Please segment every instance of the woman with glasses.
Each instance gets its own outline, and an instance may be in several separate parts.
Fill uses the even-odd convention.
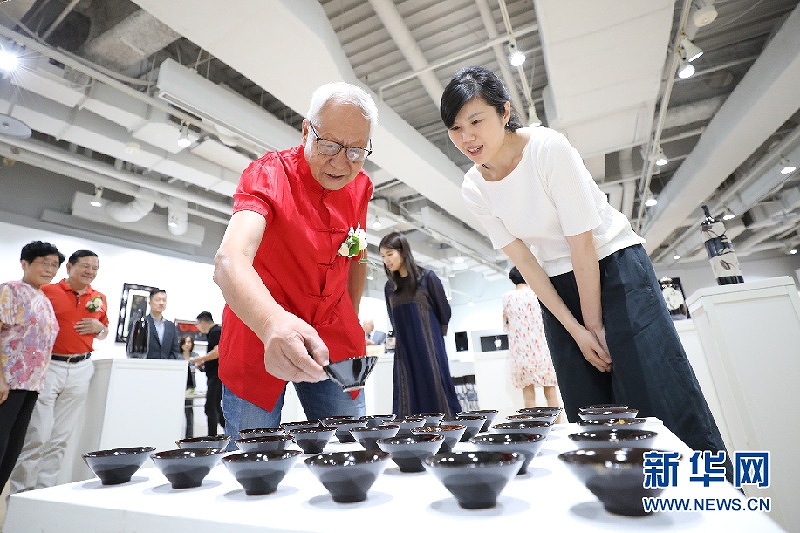
[[[563,135],[546,127],[523,127],[511,107],[508,92],[495,74],[480,66],[461,69],[447,85],[441,100],[441,116],[453,144],[475,164],[465,174],[461,190],[467,207],[480,219],[495,246],[513,261],[542,303],[545,331],[569,421],[576,421],[578,408],[592,404],[624,403],[639,410],[639,416],[655,416],[694,450],[724,450],[722,439],[681,344],[641,238],[632,229],[628,219],[608,203],[575,150]]]
[[[219,348],[219,376],[223,384],[223,409],[226,432],[236,440],[240,429],[277,426],[280,421],[286,382],[293,382],[308,419],[319,419],[333,415],[365,415],[363,392],[344,393],[338,385],[326,378],[322,364],[366,355],[365,337],[357,316],[360,299],[366,283],[365,229],[367,208],[374,187],[362,167],[371,150],[371,133],[377,121],[377,106],[364,90],[346,83],[333,83],[318,88],[312,96],[309,110],[302,125],[302,144],[291,149],[268,153],[245,169],[234,197],[234,212],[216,257],[215,279],[227,303],[223,313],[224,328]]]
[[[393,412],[400,416],[438,412],[452,417],[461,410],[450,371],[443,337],[446,333],[451,314],[451,310],[441,282],[434,272],[417,266],[406,237],[398,232],[392,232],[383,237],[378,245],[388,280],[385,286],[385,296],[388,314],[394,331],[395,341],[393,376]]]
[[[36,241],[24,245],[20,258],[23,274],[22,280],[0,283],[0,363],[2,367],[0,374],[0,487],[5,486],[22,449],[27,428],[39,393],[42,389],[50,356],[59,328],[51,303],[41,290],[41,286],[51,282],[65,258],[53,244]]]

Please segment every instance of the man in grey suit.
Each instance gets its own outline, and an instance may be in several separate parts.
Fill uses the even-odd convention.
[[[362,326],[365,332],[366,344],[369,345],[380,345],[385,343],[386,339],[386,333],[382,331],[376,331],[374,328],[374,321],[371,319],[365,319]]]
[[[153,289],[150,293],[149,301],[150,311],[146,318],[148,326],[148,342],[147,359],[182,359],[179,343],[179,337],[177,329],[174,323],[164,318],[163,314],[167,303],[167,295],[164,289]]]

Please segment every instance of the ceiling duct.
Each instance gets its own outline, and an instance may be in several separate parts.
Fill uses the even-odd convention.
[[[185,200],[177,199],[171,199],[168,205],[167,225],[170,233],[176,236],[183,236],[188,230],[188,214],[185,209],[189,206]]]
[[[128,203],[114,202],[107,203],[104,208],[107,213],[115,220],[119,222],[128,223],[138,222],[153,210],[155,203],[152,199],[140,196],[137,194],[134,200]]]

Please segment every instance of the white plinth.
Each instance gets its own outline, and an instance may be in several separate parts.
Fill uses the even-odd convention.
[[[800,463],[795,455],[800,432],[797,413],[792,411],[797,404],[797,381],[800,376],[800,298],[793,280],[787,276],[740,284],[700,289],[687,300],[705,354],[710,375],[719,399],[723,419],[731,442],[732,451],[769,450],[772,475],[770,488],[757,491],[774,499],[773,518],[789,530],[796,530],[800,521],[800,486],[796,483],[800,475]]]
[[[183,438],[184,409],[186,378],[187,373],[185,360],[126,359],[94,359],[95,372],[91,384],[87,402],[84,428],[80,435],[74,435],[75,445],[70,447],[74,452],[65,458],[65,462],[72,462],[71,480],[76,481],[89,479],[95,476],[82,460],[81,454],[90,451],[120,447],[154,446],[158,451],[177,448],[175,441]]]

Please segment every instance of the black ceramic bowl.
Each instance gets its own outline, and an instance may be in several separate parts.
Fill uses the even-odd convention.
[[[638,409],[612,406],[613,407],[601,408],[587,408],[579,411],[579,418],[583,420],[592,420],[614,418],[635,418],[638,413]]]
[[[355,427],[364,426],[364,422],[354,418],[350,418],[348,419],[325,419],[325,424],[326,426],[335,428],[335,436],[340,443],[352,443],[356,441],[349,430]]]
[[[486,416],[486,421],[485,421],[481,430],[483,432],[487,431],[497,415],[498,411],[489,409],[487,410],[475,410],[460,412],[456,415],[479,415]]]
[[[352,435],[358,442],[361,446],[368,450],[374,450],[378,449],[377,440],[385,438],[390,438],[395,436],[399,430],[399,426],[391,424],[383,424],[383,425],[372,427],[367,427],[361,426],[350,429]]]
[[[558,416],[557,414],[540,413],[538,414],[526,414],[518,413],[516,414],[509,415],[505,418],[510,422],[523,421],[533,420],[544,421],[553,424]]]
[[[563,411],[563,407],[539,406],[531,407],[519,409],[517,412],[521,414],[532,414],[536,415],[541,414],[547,414],[554,415],[558,416]]]
[[[423,413],[419,414],[415,414],[412,416],[425,418],[425,426],[434,426],[439,425],[441,421],[445,417],[444,413]]]
[[[288,471],[295,463],[302,452],[298,450],[286,450],[278,452],[250,452],[230,454],[222,458],[222,462],[244,489],[247,495],[261,495],[273,493]]]
[[[290,434],[298,446],[307,454],[317,454],[322,453],[325,447],[328,443],[335,432],[335,428],[324,426],[318,426],[310,428],[301,428],[292,430]]]
[[[136,471],[140,468],[149,455],[156,448],[150,447],[135,447],[131,448],[117,448],[84,453],[82,456],[87,465],[97,476],[103,485],[114,485],[128,482]]]
[[[281,427],[274,428],[251,428],[240,430],[239,434],[239,438],[243,439],[246,438],[256,437],[272,435],[283,435],[287,433],[285,429]]]
[[[438,454],[427,457],[423,462],[425,468],[435,476],[455,497],[460,507],[467,509],[483,509],[495,507],[498,496],[511,478],[517,473],[524,458],[523,454],[512,452],[494,452],[478,451],[476,452],[454,452]]]
[[[277,452],[284,451],[293,440],[292,435],[265,435],[267,436],[245,438],[236,440],[237,447],[244,452]]]
[[[169,481],[174,489],[181,489],[199,487],[212,468],[217,465],[223,456],[225,450],[209,448],[179,449],[158,452],[150,455],[155,465]]]
[[[625,447],[646,448],[650,448],[657,434],[655,432],[644,430],[622,429],[599,429],[589,431],[571,434],[569,435],[569,439],[573,441],[579,448],[620,448]]]
[[[493,425],[490,429],[490,432],[495,433],[516,433],[539,434],[546,437],[550,432],[552,428],[552,424],[543,420],[521,420],[523,421],[507,422]]]
[[[377,446],[382,450],[391,454],[391,458],[397,465],[401,472],[407,473],[422,472],[425,470],[421,460],[436,453],[444,440],[444,436],[440,434],[421,434],[402,437],[398,436],[391,438],[381,439],[377,441]]]
[[[443,418],[441,423],[445,425],[464,425],[466,428],[459,442],[465,442],[479,433],[482,429],[484,423],[487,418],[483,415],[457,415],[450,418]]]
[[[606,418],[608,419],[588,420],[581,420],[577,422],[577,426],[583,431],[590,431],[602,429],[643,429],[643,428],[647,421],[645,418]]]
[[[546,437],[539,434],[511,433],[486,433],[475,436],[470,440],[478,451],[501,452],[516,452],[524,454],[524,459],[517,473],[519,475],[525,474],[531,461],[536,455],[541,447]]]
[[[412,434],[443,434],[444,440],[439,450],[440,453],[450,452],[459,441],[466,430],[466,426],[459,424],[455,424],[451,425],[425,426],[411,429]]]
[[[369,489],[377,478],[387,466],[390,454],[382,451],[374,450],[360,450],[361,451],[325,453],[312,456],[306,459],[305,463],[312,472],[331,494],[333,501],[340,503],[360,502],[365,500]]]
[[[378,358],[377,356],[364,356],[331,363],[322,368],[330,378],[342,387],[345,392],[361,389],[364,385],[367,378],[373,370]]]
[[[618,408],[625,409],[629,408],[629,406],[625,404],[592,404],[594,405],[583,406],[578,409],[579,413],[586,410],[597,409],[605,409],[614,408],[614,409]]]
[[[411,430],[412,428],[416,428],[425,425],[425,418],[410,416],[393,420],[391,425],[396,425],[400,428],[396,437],[403,437],[412,435]]]
[[[227,446],[231,439],[228,435],[209,435],[183,439],[176,441],[177,446],[182,449],[199,448],[212,448],[223,449]]]
[[[281,428],[283,428],[286,433],[291,433],[293,429],[310,428],[317,427],[321,426],[320,421],[313,421],[307,420],[305,421],[292,421],[281,424]]]
[[[367,427],[373,427],[378,425],[391,423],[396,417],[396,415],[392,413],[388,414],[368,415],[359,417],[359,420],[363,421]]]
[[[643,488],[644,476],[644,454],[653,450],[641,448],[608,448],[606,449],[582,449],[563,453],[558,456],[568,468],[601,502],[608,512],[627,516],[639,516],[646,515],[642,502],[642,497],[657,497],[664,489],[647,489]]]

